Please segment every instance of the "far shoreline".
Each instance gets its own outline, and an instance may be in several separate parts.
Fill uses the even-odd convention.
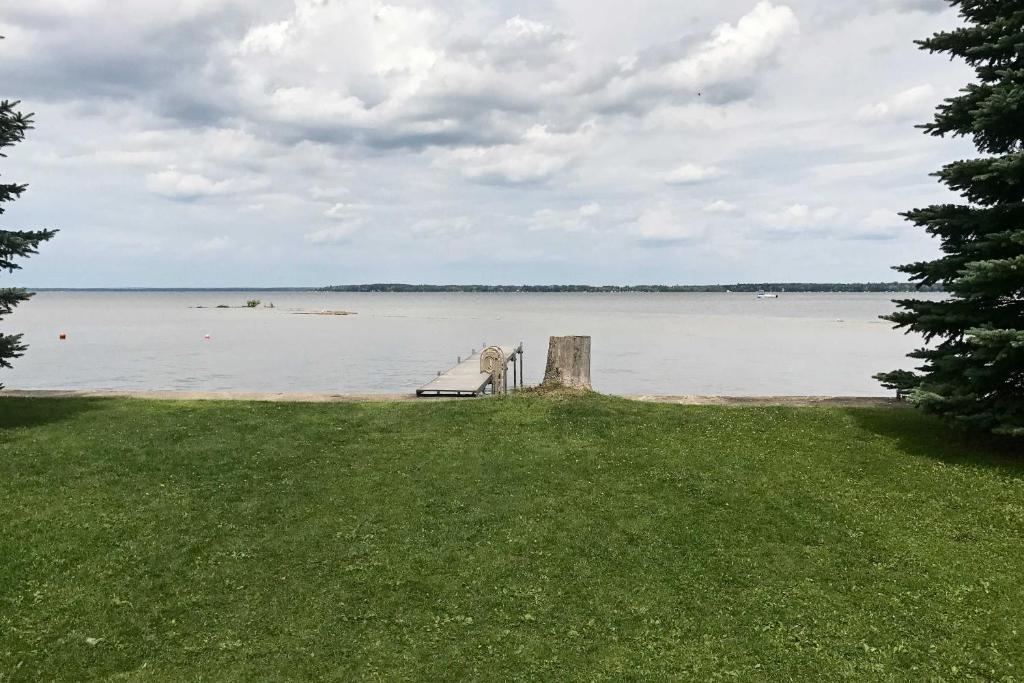
[[[937,287],[921,287],[905,282],[852,282],[848,283],[780,282],[760,283],[710,284],[696,285],[664,285],[660,284],[618,285],[555,284],[539,285],[429,284],[384,283],[297,287],[284,286],[280,287],[21,287],[32,292],[281,292],[306,293],[735,293],[742,294],[762,291],[780,293],[930,293],[943,291]]]

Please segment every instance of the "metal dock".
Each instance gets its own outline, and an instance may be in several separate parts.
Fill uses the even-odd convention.
[[[522,387],[522,365],[523,361],[522,342],[514,346],[488,346],[478,353],[474,349],[467,359],[459,358],[455,366],[445,372],[438,373],[437,377],[415,391],[418,397],[475,397],[485,394],[489,386],[492,394],[508,393],[508,363],[512,364],[512,388]]]

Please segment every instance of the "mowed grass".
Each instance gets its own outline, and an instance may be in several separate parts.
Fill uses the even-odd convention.
[[[239,680],[323,679],[498,680],[887,680],[1024,680],[1024,463],[1011,444],[969,440],[910,410],[687,407],[636,403],[593,395],[581,398],[526,397],[439,403],[307,404],[117,400],[0,399],[0,680]]]

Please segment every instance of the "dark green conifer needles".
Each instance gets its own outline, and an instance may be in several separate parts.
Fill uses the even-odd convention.
[[[1024,0],[949,0],[960,11],[966,25],[919,42],[922,49],[964,59],[976,72],[978,80],[938,106],[934,121],[920,127],[933,136],[972,136],[982,158],[952,162],[935,174],[943,184],[962,195],[967,203],[937,205],[910,211],[903,215],[941,241],[942,256],[935,260],[904,265],[897,268],[923,287],[939,284],[951,295],[943,301],[897,300],[899,311],[886,318],[905,330],[922,334],[929,345],[910,354],[923,362],[918,373],[892,372],[875,376],[886,386],[904,391],[922,408],[971,428],[1024,437]]]
[[[35,254],[39,244],[52,238],[56,230],[12,231],[0,228],[0,271],[12,272],[20,267],[14,259]],[[32,116],[24,114],[17,110],[18,102],[0,101],[0,157],[5,157],[3,149],[15,145],[24,139],[26,131],[32,129]],[[0,368],[9,368],[11,359],[21,356],[26,348],[21,342],[21,334],[0,334]],[[0,288],[0,321],[18,305],[32,295],[23,289],[15,288]],[[5,212],[4,204],[15,200],[27,189],[26,185],[0,182],[0,216]]]

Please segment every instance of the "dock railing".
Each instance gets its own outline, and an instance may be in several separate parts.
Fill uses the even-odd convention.
[[[509,390],[508,381],[508,368],[510,363],[512,370],[512,390],[521,389],[523,385],[523,345],[521,341],[517,346],[488,346],[481,351],[480,358],[480,371],[491,376],[491,394],[507,394]]]

